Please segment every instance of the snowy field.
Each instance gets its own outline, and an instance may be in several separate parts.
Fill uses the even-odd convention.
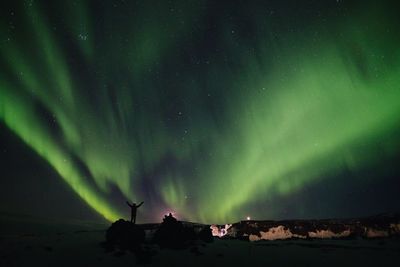
[[[217,240],[213,243],[205,246],[199,245],[198,251],[157,249],[157,253],[152,260],[152,266],[187,266],[190,262],[190,266],[244,266],[248,264],[255,266],[287,266],[295,264],[297,266],[400,266],[400,239],[380,239],[378,240],[332,240],[304,241],[300,240],[292,241],[269,241],[251,242],[235,240]],[[0,249],[1,253],[0,266],[135,266],[136,260],[134,255],[129,252],[125,253],[114,252],[106,253],[99,243],[104,241],[104,231],[84,231],[42,235],[1,236]]]
[[[183,250],[176,250],[160,249],[155,246],[151,246],[155,253],[149,266],[300,266],[400,266],[400,239],[392,238],[384,239],[324,240],[283,240],[250,242],[230,239],[217,239],[211,244],[198,243],[196,247]],[[0,235],[0,266],[132,266],[138,265],[134,253],[116,251],[107,253],[99,244],[104,241],[105,229],[94,230],[97,226],[90,225],[64,224],[42,225],[38,223],[21,224],[13,223],[13,228],[8,227],[10,222],[2,221]],[[29,229],[22,233],[21,229]]]

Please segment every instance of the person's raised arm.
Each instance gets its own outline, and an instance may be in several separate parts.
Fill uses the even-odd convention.
[[[127,205],[131,207],[132,209],[132,205],[127,201],[126,200]]]
[[[142,201],[138,206],[137,204],[137,208],[141,206],[144,202]]]

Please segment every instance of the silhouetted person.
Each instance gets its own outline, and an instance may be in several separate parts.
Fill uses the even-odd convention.
[[[129,220],[135,224],[136,220],[136,216],[137,208],[138,208],[144,203],[143,201],[138,205],[135,204],[137,203],[133,203],[131,204],[127,201],[126,200],[127,205],[131,207],[131,220]]]

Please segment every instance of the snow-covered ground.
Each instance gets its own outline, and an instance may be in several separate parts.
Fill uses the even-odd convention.
[[[237,240],[217,239],[214,243],[199,247],[198,252],[194,253],[189,250],[158,250],[152,261],[152,266],[244,266],[248,265],[255,266],[379,266],[399,266],[400,242],[394,239],[366,240],[330,240],[308,241],[299,240],[293,241],[272,241],[250,242]],[[2,237],[0,241],[0,266],[136,266],[135,256],[128,252],[124,254],[115,253],[106,253],[99,243],[104,240],[104,231],[90,231],[88,232],[77,232],[46,235],[16,236]]]
[[[318,239],[300,240],[283,240],[251,242],[232,239],[216,239],[214,243],[208,244],[198,244],[197,249],[175,250],[161,249],[153,247],[156,252],[149,266],[279,266],[400,266],[400,239],[396,238],[334,240]],[[70,225],[41,225],[37,222],[24,233],[21,229],[5,232],[8,222],[0,222],[2,229],[0,233],[0,266],[90,266],[137,266],[135,255],[131,253],[112,252],[106,253],[100,244],[105,238],[105,229],[95,229],[99,226],[91,226],[92,230],[87,224],[80,226],[76,224]]]

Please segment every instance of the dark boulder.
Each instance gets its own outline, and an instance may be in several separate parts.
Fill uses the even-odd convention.
[[[145,240],[145,233],[143,229],[139,226],[130,222],[126,221],[122,219],[115,222],[110,226],[106,232],[106,241],[107,245],[116,248],[123,250],[129,249],[130,250],[136,250]]]
[[[209,243],[213,242],[214,238],[212,234],[212,232],[210,226],[206,226],[202,228],[198,234],[198,238],[203,241],[207,243]]]
[[[172,216],[172,214],[168,214],[170,215],[164,217],[163,221],[160,226],[155,233],[154,238],[154,242],[163,248],[171,248],[175,249],[184,248],[188,246],[190,242],[196,239],[196,235],[193,228],[184,227],[182,223]]]

